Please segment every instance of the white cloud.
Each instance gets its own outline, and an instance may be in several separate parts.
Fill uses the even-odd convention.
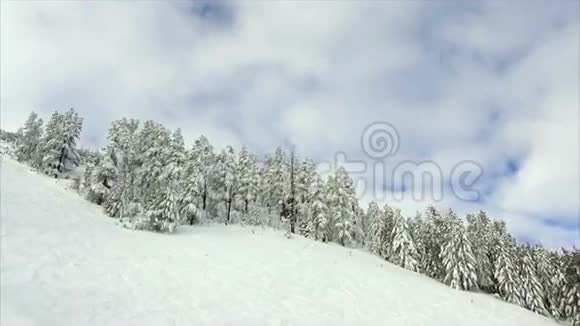
[[[519,119],[513,119],[506,127],[505,138],[528,148],[527,156],[522,163],[521,169],[515,177],[506,179],[498,196],[499,205],[509,211],[542,215],[560,218],[568,217],[567,223],[578,223],[580,193],[579,184],[580,177],[578,168],[580,164],[579,151],[579,101],[578,97],[579,79],[578,25],[575,24],[560,32],[552,39],[539,46],[522,62],[508,82],[512,89],[516,88],[519,92],[510,94],[522,106]]]

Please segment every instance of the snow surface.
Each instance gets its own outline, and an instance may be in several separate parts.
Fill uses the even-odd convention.
[[[1,304],[0,325],[312,325],[437,325],[514,326],[557,325],[553,321],[487,295],[457,291],[421,275],[401,269],[367,253],[297,237],[288,240],[281,231],[246,227],[217,225],[180,228],[177,234],[168,235],[122,229],[98,207],[86,201],[73,191],[64,189],[64,183],[32,172],[29,168],[4,157],[1,164]]]

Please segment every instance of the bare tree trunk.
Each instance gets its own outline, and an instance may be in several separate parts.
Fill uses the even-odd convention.
[[[55,179],[57,177],[58,173],[62,173],[64,162],[65,147],[63,146],[62,146],[60,156],[59,158],[59,162],[57,168],[57,175],[55,175]]]
[[[228,199],[226,201],[227,214],[226,219],[226,225],[229,224],[231,213],[231,209],[233,201],[234,195],[232,191],[230,190],[228,195]],[[228,193],[227,191],[226,193]]]
[[[205,212],[206,208],[207,192],[207,180],[204,180],[204,188],[202,198],[202,208]]]
[[[229,224],[231,211],[231,200],[228,200],[227,205],[227,213],[226,224]]]
[[[297,220],[296,216],[295,201],[295,172],[294,170],[295,168],[294,164],[295,156],[294,148],[291,149],[290,166],[290,210],[289,214],[290,220],[291,233],[295,233],[295,227]]]
[[[227,225],[229,223],[230,219],[231,206],[231,202],[228,200],[226,201],[226,205],[227,211],[226,220],[225,224]]]
[[[281,226],[285,217],[287,217],[287,215],[286,204],[284,200],[282,200],[281,208],[279,216],[280,224]]]

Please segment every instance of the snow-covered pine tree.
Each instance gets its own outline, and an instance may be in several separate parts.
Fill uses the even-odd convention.
[[[82,128],[82,120],[75,111],[72,109],[63,114],[54,111],[46,127],[46,131],[41,141],[40,150],[43,156],[41,160],[40,167],[43,172],[51,176],[57,177],[60,173],[68,171],[79,165],[80,157],[76,148],[76,141],[79,139]]]
[[[179,130],[172,134],[162,125],[147,121],[138,136],[138,146],[143,150],[141,158],[142,166],[140,176],[140,184],[142,188],[145,213],[149,221],[149,226],[156,231],[173,231],[181,221],[180,207],[182,196],[182,166],[184,159],[184,148],[183,139]]]
[[[235,198],[237,195],[239,183],[239,177],[237,167],[236,156],[233,147],[229,146],[226,149],[226,157],[225,164],[226,172],[225,177],[226,197],[227,211],[226,220],[228,221],[231,219],[232,209],[234,209]]]
[[[87,199],[90,201],[100,205],[107,203],[108,199],[116,174],[114,166],[110,160],[104,159],[91,171],[90,180],[90,187],[87,193]]]
[[[468,290],[477,288],[476,262],[473,253],[471,245],[467,236],[467,232],[461,220],[456,216],[454,212],[450,211],[446,217],[450,226],[450,231],[445,237],[445,243],[440,254],[445,271],[445,275],[443,281],[451,287],[455,289],[464,290]]]
[[[329,209],[333,218],[332,223],[334,227],[334,234],[333,238],[343,246],[349,245],[353,237],[353,223],[355,218],[356,206],[355,207],[356,199],[352,180],[344,168],[340,166],[334,174],[328,178],[326,195]]]
[[[366,244],[366,238],[364,233],[363,228],[366,223],[366,217],[364,209],[360,206],[358,200],[357,200],[353,209],[354,213],[353,237],[353,241],[361,248],[365,248]]]
[[[99,151],[88,150],[84,150],[84,154],[81,155],[83,161],[82,164],[84,166],[83,177],[81,181],[81,191],[90,201],[94,201],[87,197],[93,182],[92,176],[94,171],[98,165],[100,165],[103,159],[103,154]]]
[[[311,196],[309,203],[308,215],[309,217],[308,230],[308,234],[316,240],[320,240],[327,243],[331,238],[331,232],[329,222],[329,210],[325,201],[326,195],[325,193],[326,189],[321,177],[317,175],[316,176],[310,190]]]
[[[562,259],[565,267],[566,288],[565,303],[563,309],[565,313],[565,317],[569,319],[572,322],[573,326],[580,326],[580,249],[576,248],[570,250],[564,250]]]
[[[496,290],[501,298],[510,303],[520,305],[522,304],[520,278],[516,259],[517,251],[517,246],[514,240],[509,235],[501,233],[499,237],[496,238],[497,243],[493,245],[497,249],[494,267],[494,277],[496,281]],[[496,231],[500,232],[496,227]]]
[[[298,233],[303,236],[309,238],[314,238],[311,234],[311,228],[309,227],[311,220],[309,213],[310,203],[310,199],[312,196],[310,193],[308,201],[304,202],[297,202],[296,212],[298,219]]]
[[[225,223],[228,224],[230,222],[233,205],[237,191],[238,183],[239,185],[236,164],[236,159],[234,149],[230,146],[228,146],[217,156],[216,171],[217,172],[213,190],[218,200],[224,203],[224,207]]]
[[[288,221],[290,226],[289,231],[291,233],[296,233],[296,225],[298,224],[297,207],[298,202],[297,195],[296,187],[298,175],[299,166],[299,162],[294,147],[291,147],[289,152],[288,173],[288,178],[287,182],[284,186],[284,191],[283,208],[282,212],[283,218]]]
[[[281,219],[282,219],[284,207],[283,206],[286,195],[285,193],[288,177],[287,159],[280,147],[278,147],[272,157],[268,157],[266,160],[262,170],[262,177],[261,196],[264,202],[264,205],[274,212],[279,214]]]
[[[388,259],[392,251],[394,222],[395,211],[392,207],[387,204],[385,204],[383,208],[383,213],[381,226],[380,233],[380,239],[379,241],[381,245],[380,254],[383,258]]]
[[[202,193],[204,189],[205,180],[202,175],[202,169],[198,162],[199,158],[192,147],[191,150],[184,154],[185,160],[183,167],[182,193],[179,199],[179,209],[181,215],[188,224],[192,225],[201,220],[201,216],[204,212],[201,208],[202,199]]]
[[[137,186],[137,172],[139,168],[138,154],[136,152],[136,148],[137,142],[136,135],[139,124],[138,120],[128,120],[124,118],[112,123],[108,133],[108,138],[109,142],[105,150],[105,160],[106,164],[112,167],[113,177],[108,179],[113,180],[110,191],[110,195],[107,199],[106,206],[108,214],[113,217],[127,217],[128,208],[129,204],[137,199],[139,192]]]
[[[185,167],[184,169],[186,155],[184,141],[181,131],[179,128],[172,133],[169,147],[167,149],[167,164],[161,178],[164,184],[165,184],[172,188],[177,201],[177,213],[181,216],[181,212],[184,211],[191,212],[192,208],[193,207],[185,208],[183,206],[185,191],[184,192],[185,184]],[[184,221],[178,220],[174,222],[179,224]]]
[[[91,177],[93,172],[95,168],[95,164],[93,163],[87,163],[84,168],[82,181],[81,182],[81,190],[85,195],[86,196],[91,186],[91,181],[92,183]]]
[[[368,226],[365,231],[367,242],[367,249],[375,254],[380,255],[382,244],[381,232],[382,230],[382,218],[383,212],[375,201],[371,201],[368,205],[366,213],[366,219]]]
[[[566,305],[568,310],[568,314],[573,326],[580,326],[580,283],[577,283],[570,285],[568,293],[566,297]]]
[[[407,219],[402,216],[400,209],[395,209],[393,218],[392,243],[389,258],[391,262],[411,271],[416,271],[418,263],[416,259],[417,255],[415,245],[410,233]]]
[[[554,267],[553,275],[549,282],[549,285],[544,287],[548,290],[546,294],[548,303],[546,307],[549,307],[550,312],[553,317],[561,319],[566,317],[566,311],[565,313],[567,289],[568,286],[566,276],[566,268],[563,252],[550,252],[548,254]]]
[[[165,189],[158,189],[155,194],[149,197],[150,202],[146,204],[148,208],[145,215],[148,217],[150,227],[155,231],[167,231],[171,233],[175,230],[180,220],[180,217],[178,205],[178,201],[173,184],[169,183]]]
[[[183,179],[183,174],[185,158],[185,151],[184,140],[180,129],[178,127],[171,136],[170,146],[167,148],[168,154],[168,163],[163,173],[163,178],[169,180],[174,183],[176,190],[180,192],[182,177]]]
[[[48,175],[56,177],[58,174],[58,170],[61,152],[62,152],[64,130],[63,121],[63,115],[54,110],[46,126],[46,130],[40,144],[40,149],[42,156],[40,165],[43,172]]]
[[[414,218],[409,220],[409,229],[411,237],[414,241],[417,254],[417,266],[416,271],[424,274],[424,269],[427,264],[427,260],[428,256],[426,253],[425,242],[425,224],[422,217],[421,213],[417,212]]]
[[[310,159],[306,159],[299,164],[299,168],[297,172],[296,185],[296,196],[297,204],[296,212],[299,225],[299,230],[300,234],[309,237],[310,228],[308,226],[311,220],[308,215],[308,211],[312,197],[311,189],[312,191],[312,186],[318,175],[316,169],[315,163]]]
[[[497,280],[495,276],[496,267],[500,252],[501,252],[503,240],[505,237],[509,237],[506,226],[504,221],[499,220],[491,221],[490,241],[489,254],[493,272],[492,277],[492,292],[498,293],[497,286]],[[512,258],[515,259],[515,257]]]
[[[22,162],[28,162],[33,167],[38,167],[40,164],[40,157],[39,144],[43,134],[43,121],[35,112],[31,112],[24,125],[21,131],[21,136],[18,138],[16,152],[16,158]]]
[[[536,265],[532,253],[532,248],[528,245],[524,246],[519,246],[518,251],[518,257],[521,285],[521,291],[522,305],[526,308],[534,312],[542,314],[546,314],[546,310],[544,304],[545,297],[544,290],[540,281]]]
[[[192,225],[200,220],[200,216],[199,201],[200,195],[199,193],[201,180],[198,174],[192,173],[185,173],[185,178],[183,184],[183,192],[180,197],[179,204],[180,213],[181,215],[189,225]]]
[[[139,132],[138,139],[138,146],[140,154],[141,168],[139,172],[138,183],[141,189],[143,201],[148,203],[152,202],[151,196],[157,196],[156,194],[160,188],[165,188],[166,186],[162,176],[166,172],[166,168],[169,163],[171,150],[171,134],[165,127],[152,121],[147,121]]]
[[[327,205],[329,210],[328,223],[329,234],[328,241],[334,241],[337,239],[336,232],[336,225],[338,221],[337,215],[338,215],[340,210],[339,206],[340,202],[340,198],[338,194],[341,192],[340,187],[335,175],[329,175],[326,180],[324,193],[325,195],[324,201],[325,201]]]
[[[180,213],[182,197],[182,170],[181,165],[183,158],[183,141],[179,132],[173,134],[167,129],[161,125],[147,121],[139,133],[138,147],[143,151],[140,159],[142,163],[139,175],[139,183],[142,193],[143,206],[152,228],[157,231],[172,230],[182,221],[176,218],[180,217]],[[174,207],[170,210],[163,208],[164,205]]]
[[[249,205],[256,199],[256,190],[254,186],[254,181],[257,176],[256,163],[256,157],[248,151],[246,147],[242,147],[238,155],[236,167],[236,172],[239,181],[238,192],[238,196],[242,203],[242,210],[244,214],[248,214],[249,210]]]
[[[478,282],[478,287],[491,292],[493,288],[493,269],[490,250],[491,249],[492,233],[492,225],[491,221],[487,216],[485,212],[481,211],[476,215],[471,214],[467,215],[467,225],[468,239],[472,244],[472,248],[476,263],[476,271]]]
[[[129,205],[129,201],[127,187],[124,179],[121,178],[116,181],[110,191],[105,204],[106,211],[109,216],[114,217],[122,218],[127,217],[127,213]]]
[[[80,164],[80,156],[77,147],[77,141],[79,140],[82,129],[83,120],[72,108],[64,113],[63,120],[64,125],[63,130],[64,143],[63,141],[58,171],[61,173],[66,171],[70,171],[75,168]]]
[[[248,188],[247,195],[250,199],[251,197],[250,202],[255,206],[261,206],[260,195],[260,191],[261,193],[260,187],[262,183],[262,175],[260,174],[261,168],[257,158],[253,153],[252,155],[252,162],[251,167],[249,184],[247,184]]]
[[[429,277],[443,281],[446,275],[446,271],[443,264],[441,253],[443,246],[444,248],[446,236],[450,233],[450,225],[449,220],[443,216],[433,207],[428,207],[425,213],[424,233],[425,254],[424,261],[422,264],[422,268]]]
[[[311,159],[305,159],[300,165],[298,172],[296,187],[297,194],[299,202],[307,202],[311,194],[310,192],[312,185],[316,180],[318,178],[318,174],[316,170],[316,163]]]
[[[366,210],[359,206],[359,212],[356,214],[357,218],[357,225],[358,233],[357,238],[360,244],[361,248],[368,249],[369,245],[368,233],[369,225],[369,217],[367,213],[368,206]]]
[[[536,269],[538,277],[544,291],[544,305],[547,313],[557,319],[561,317],[560,307],[562,302],[562,295],[561,290],[565,283],[564,275],[559,267],[557,263],[557,257],[552,257],[541,245],[536,245],[531,251],[533,260],[536,265]]]
[[[199,188],[198,193],[200,197],[201,210],[204,212],[208,209],[209,192],[211,187],[212,175],[215,170],[214,168],[215,164],[215,156],[213,148],[208,139],[202,135],[195,141],[191,150],[189,151],[186,166],[186,173],[189,175],[196,175],[199,181],[198,184]]]

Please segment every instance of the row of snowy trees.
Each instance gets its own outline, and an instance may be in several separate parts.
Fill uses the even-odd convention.
[[[42,119],[34,112],[30,114],[23,127],[17,132],[16,143],[16,156],[19,161],[26,162],[35,168],[51,176],[56,177],[64,173],[69,172],[76,168],[80,162],[80,156],[76,148],[76,143],[79,139],[82,128],[82,120],[74,110],[72,109],[63,113],[54,111],[45,127]]]
[[[532,311],[559,319],[572,319],[577,326],[580,322],[580,250],[553,252],[548,251],[539,245],[519,244],[508,232],[504,222],[491,220],[484,212],[467,216],[465,223],[452,211],[442,214],[432,207],[412,219],[402,217],[399,210],[386,205],[382,210],[376,203],[371,202],[366,212],[365,222],[368,247],[374,253],[405,268],[422,273],[447,284],[452,288],[464,290],[480,290],[496,294],[507,302],[519,305]]]
[[[206,137],[198,138],[190,148],[186,148],[180,130],[171,131],[159,124],[147,120],[142,126],[135,120],[122,119],[112,123],[108,136],[108,144],[104,150],[95,152],[82,151],[85,163],[84,178],[80,187],[89,200],[105,207],[110,216],[124,218],[140,217],[139,222],[155,230],[167,230],[183,223],[193,224],[203,219],[220,219],[227,224],[236,221],[251,224],[265,224],[276,227],[288,227],[290,232],[310,235],[324,241],[335,241],[345,245],[353,245],[357,239],[362,239],[362,230],[357,225],[357,218],[361,216],[351,179],[344,169],[340,169],[325,182],[317,172],[315,163],[311,160],[299,160],[292,151],[286,153],[280,148],[260,162],[256,155],[244,148],[237,152],[230,145],[217,153]]]
[[[103,206],[109,215],[128,223],[132,227],[171,232],[180,224],[195,224],[204,220],[272,226],[324,242],[335,242],[345,246],[362,247],[401,267],[424,274],[460,290],[479,290],[495,294],[506,301],[558,319],[568,319],[580,326],[580,250],[552,252],[538,246],[519,244],[508,232],[504,222],[492,220],[483,212],[461,219],[452,211],[441,213],[432,207],[412,218],[404,217],[397,208],[371,202],[366,211],[361,208],[355,194],[352,180],[344,169],[340,168],[325,178],[321,176],[312,160],[298,158],[293,150],[286,152],[280,148],[261,159],[243,147],[237,152],[229,146],[217,152],[204,136],[199,137],[191,147],[186,147],[180,129],[172,131],[152,121],[142,124],[136,120],[121,119],[113,122],[109,130],[107,147],[99,151],[81,150],[79,155],[75,145],[80,132],[82,120],[71,110],[63,114],[55,112],[43,132],[42,121],[33,112],[17,136],[17,158],[50,175],[58,176],[83,160],[84,176],[77,184],[79,189],[90,201]]]

